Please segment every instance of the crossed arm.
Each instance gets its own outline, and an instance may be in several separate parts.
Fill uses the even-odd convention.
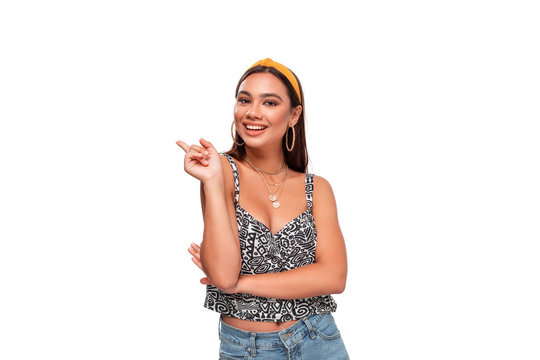
[[[237,252],[232,258],[234,266],[229,268],[229,273],[222,271],[226,269],[226,257],[221,256],[220,265],[216,266],[207,255],[212,252],[217,255],[218,236],[217,232],[206,229],[209,224],[208,213],[205,209],[211,202],[201,191],[204,216],[205,214],[205,234],[215,237],[206,248],[204,243],[208,237],[203,236],[203,242],[200,247],[194,243],[188,250],[192,256],[192,261],[208,276],[201,279],[201,283],[214,285],[227,293],[245,293],[264,297],[286,299],[292,299],[310,297],[320,295],[342,293],[345,288],[347,273],[347,259],[344,239],[338,222],[336,202],[331,186],[325,179],[319,176],[314,176],[313,213],[317,234],[317,241],[315,259],[315,263],[283,272],[252,275],[239,275],[239,268],[239,246],[226,249],[229,253]],[[217,282],[208,274],[221,274]],[[238,232],[233,230],[235,236],[238,240]],[[229,227],[232,222],[232,216],[229,220]],[[225,250],[225,246],[220,249]]]
[[[252,275],[240,275],[235,286],[231,288],[222,290],[228,293],[246,293],[264,297],[286,299],[293,299],[310,297],[327,294],[335,294],[344,292],[346,277],[346,266],[342,269],[336,269],[333,271],[329,271],[327,266],[318,262],[309,265],[282,272]],[[200,265],[200,260],[198,260],[198,246],[194,243],[189,251],[193,256],[193,260],[196,265]],[[207,277],[201,279],[201,283],[208,285],[212,284]]]

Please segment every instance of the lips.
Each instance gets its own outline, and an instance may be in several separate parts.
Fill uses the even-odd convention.
[[[244,123],[243,125],[246,133],[251,136],[256,136],[262,134],[267,128],[266,126],[262,125],[248,124]],[[259,127],[261,126],[265,126],[264,127],[263,129],[248,129],[247,125],[251,125]]]

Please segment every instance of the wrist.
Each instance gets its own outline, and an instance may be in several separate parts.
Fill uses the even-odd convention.
[[[218,176],[206,179],[202,182],[205,192],[213,191],[218,190],[223,190],[224,188],[224,180],[222,176]]]

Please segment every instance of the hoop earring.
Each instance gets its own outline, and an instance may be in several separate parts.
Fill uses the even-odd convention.
[[[244,142],[240,144],[238,142],[237,143],[233,134],[233,128],[235,121],[234,119],[233,122],[231,124],[231,136],[234,142],[239,146],[241,146],[245,144],[245,142]]]
[[[295,143],[295,133],[294,126],[290,126],[291,129],[292,127],[293,133],[292,147],[289,150],[288,141],[288,130],[287,128],[286,135],[286,147],[289,152],[291,152],[293,150]]]

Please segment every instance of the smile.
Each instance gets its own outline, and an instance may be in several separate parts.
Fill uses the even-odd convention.
[[[245,129],[247,134],[252,136],[261,134],[262,133],[266,130],[267,127],[265,126],[251,125],[244,124],[244,129]]]

